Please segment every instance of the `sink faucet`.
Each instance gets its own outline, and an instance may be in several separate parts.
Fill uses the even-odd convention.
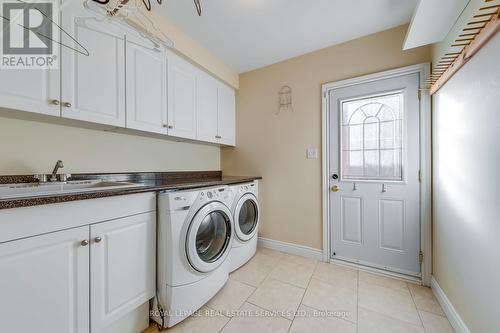
[[[58,160],[54,168],[50,177],[50,181],[53,182],[57,181],[57,173],[59,169],[64,167],[62,160]]]

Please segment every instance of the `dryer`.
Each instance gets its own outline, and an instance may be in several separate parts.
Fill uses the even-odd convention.
[[[228,278],[229,268],[227,259],[232,246],[234,224],[231,210],[233,199],[233,193],[227,186],[183,191],[163,192],[158,195],[158,209],[157,282],[158,294],[155,300],[155,310],[152,318],[166,328],[171,327],[191,315],[215,295],[223,286]]]
[[[229,268],[230,272],[235,270],[250,260],[256,252],[258,237],[258,230],[260,218],[260,212],[258,200],[258,181],[235,185],[231,186],[234,196],[233,204],[231,209],[234,221],[234,239],[229,257]]]

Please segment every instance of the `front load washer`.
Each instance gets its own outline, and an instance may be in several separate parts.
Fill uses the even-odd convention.
[[[230,187],[234,194],[234,199],[232,207],[232,211],[234,222],[234,239],[229,259],[229,268],[231,272],[240,267],[251,259],[256,252],[258,236],[259,219],[258,186],[258,181],[252,181],[254,182],[235,185]]]
[[[233,240],[234,223],[230,208],[233,202],[233,192],[226,186],[219,187],[180,191],[165,192],[158,194],[158,209],[157,282],[158,294],[155,300],[155,310],[152,318],[165,328],[173,326],[187,317],[202,306],[220,290],[228,279],[229,269],[227,258],[230,252]]]

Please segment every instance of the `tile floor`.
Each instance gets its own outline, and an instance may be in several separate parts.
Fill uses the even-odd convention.
[[[453,331],[440,306],[430,289],[398,280],[336,265],[265,249],[260,247],[253,259],[231,275],[229,280],[221,291],[195,316],[191,317],[165,332],[176,333],[244,333],[248,332],[269,333],[331,332],[386,333],[398,332],[405,333],[447,333]],[[143,333],[154,333],[158,331],[153,325]]]

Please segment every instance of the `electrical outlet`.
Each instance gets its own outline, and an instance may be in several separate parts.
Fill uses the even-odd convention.
[[[306,155],[308,160],[309,159],[318,159],[319,157],[319,152],[318,148],[307,148]]]

